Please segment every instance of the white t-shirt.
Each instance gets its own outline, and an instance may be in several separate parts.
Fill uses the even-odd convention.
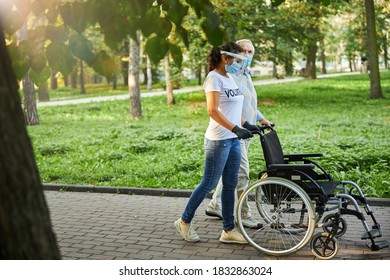
[[[204,89],[206,94],[213,91],[220,92],[220,101],[218,109],[224,116],[234,124],[241,127],[241,119],[242,109],[244,97],[238,87],[232,76],[228,73],[229,78],[223,76],[214,71],[210,71],[207,76],[204,83]],[[207,130],[206,129],[205,137],[210,140],[223,140],[238,137],[234,133],[230,131],[218,123],[210,117],[210,121]]]

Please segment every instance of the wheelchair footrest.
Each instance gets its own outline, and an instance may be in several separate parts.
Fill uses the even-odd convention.
[[[369,247],[372,251],[378,251],[385,248],[389,247],[389,241],[387,240],[380,240],[376,241],[371,244],[366,244],[368,248]]]
[[[382,235],[380,229],[374,228],[372,229],[368,232],[363,233],[361,237],[361,239],[369,239],[371,234],[372,239],[373,238],[381,237]]]

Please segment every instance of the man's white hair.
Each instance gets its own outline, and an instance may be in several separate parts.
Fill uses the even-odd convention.
[[[253,46],[254,46],[251,40],[247,39],[243,39],[236,41],[237,44],[244,43],[248,43],[252,45]]]

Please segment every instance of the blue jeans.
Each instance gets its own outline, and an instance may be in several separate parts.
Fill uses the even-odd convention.
[[[197,209],[209,192],[216,187],[220,178],[222,177],[223,187],[221,197],[223,224],[223,230],[230,230],[234,228],[234,208],[235,190],[238,179],[238,173],[241,157],[241,148],[240,141],[236,138],[221,140],[209,140],[205,137],[205,165],[203,178],[201,182],[192,193],[185,209],[182,215],[182,220],[187,223],[191,222]]]

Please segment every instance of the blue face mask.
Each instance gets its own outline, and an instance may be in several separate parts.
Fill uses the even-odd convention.
[[[247,58],[243,63],[243,69],[245,69],[249,67],[250,67],[250,65],[252,61],[252,56],[248,54],[243,55]]]
[[[225,65],[225,68],[226,72],[234,75],[238,75],[237,76],[241,74],[241,72],[242,74],[241,67],[236,61],[232,61],[234,62],[230,65]]]

